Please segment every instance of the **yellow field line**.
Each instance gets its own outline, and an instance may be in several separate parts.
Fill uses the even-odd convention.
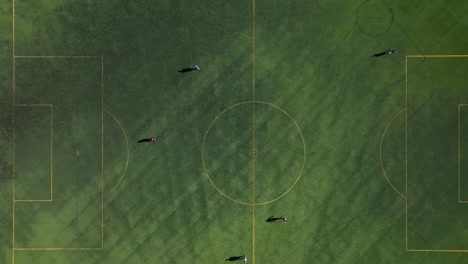
[[[14,56],[15,59],[96,59],[101,58],[102,60],[102,56],[45,56],[39,55],[41,56]]]
[[[15,20],[15,0],[12,0],[12,50],[13,60],[14,62],[15,52]]]
[[[406,196],[405,203],[405,240],[406,250],[408,250],[408,111],[408,60],[408,56],[406,56],[405,59],[405,103],[406,115],[405,140],[405,192],[405,198]]]
[[[16,75],[15,70],[16,72],[15,55],[15,0],[12,0],[12,76],[12,90],[13,112],[12,110],[13,116],[13,137],[12,135],[13,143],[13,163],[12,168],[13,166],[12,195],[12,263],[15,263],[15,216],[15,191],[16,169],[16,162],[15,158],[16,154],[16,146],[15,142],[16,142],[15,136],[16,130],[15,132],[16,122],[16,106],[15,108],[16,102]]]
[[[402,193],[397,190],[397,189],[391,182],[387,176],[385,171],[383,161],[382,154],[383,144],[386,133],[388,129],[394,121],[402,112],[406,110],[407,109],[403,109],[394,116],[388,124],[383,133],[380,144],[380,163],[382,170],[383,174],[387,181],[396,193],[397,193],[404,198],[406,198]]]
[[[14,202],[51,202],[54,200],[50,199],[48,200],[14,200]]]
[[[103,249],[104,245],[104,98],[103,100],[104,94],[104,59],[101,55],[101,111],[101,249]]]
[[[255,82],[256,74],[255,72],[256,60],[256,12],[255,14],[256,8],[256,4],[255,0],[253,0],[252,3],[252,116],[252,124],[253,122],[252,131],[252,150],[256,150],[255,137],[255,104],[256,98],[255,100],[256,92],[255,88],[256,84]],[[256,201],[255,197],[256,195],[255,191],[256,187],[256,156],[252,154],[253,167],[253,171],[252,204],[252,263],[255,264],[255,213]]]
[[[104,197],[108,196],[111,193],[117,188],[123,179],[125,177],[128,166],[129,160],[129,146],[128,139],[126,133],[124,129],[116,117],[111,113],[108,110],[104,109],[105,112],[110,115],[119,126],[120,127],[125,139],[127,150],[127,156],[125,166],[122,175],[116,185],[108,192],[104,195]]]
[[[17,107],[51,107],[54,105],[50,104],[16,104]]]
[[[14,248],[14,251],[82,251],[96,250],[95,251],[103,250],[103,248]]]
[[[468,55],[406,55],[407,58],[451,58],[464,57],[468,57]]]
[[[408,249],[405,251],[410,252],[437,252],[454,253],[468,253],[468,250],[460,249],[451,250],[449,249]]]
[[[50,200],[53,200],[53,108],[51,105],[50,110],[50,151]]]
[[[255,214],[256,206],[254,203],[252,206],[252,262],[255,263]]]
[[[466,200],[462,200],[461,197],[461,108],[463,107],[467,107],[468,105],[468,104],[458,104],[458,202],[461,203],[468,203],[468,201]]]
[[[256,30],[255,11],[255,0],[253,0],[252,3],[252,51],[252,101],[255,101],[256,91],[256,74],[255,70],[256,62]]]

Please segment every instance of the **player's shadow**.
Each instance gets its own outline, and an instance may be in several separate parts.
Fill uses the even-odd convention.
[[[388,54],[393,54],[397,51],[394,49],[390,49],[392,50],[388,50],[380,53],[376,53],[373,55],[371,56],[374,57],[378,57]]]
[[[146,139],[142,139],[138,141],[138,143],[151,142],[152,142],[151,138],[144,138]]]
[[[282,219],[281,217],[276,217],[273,216],[269,217],[267,220],[266,218],[266,222],[267,222],[271,223],[276,221]]]
[[[379,57],[384,55],[388,53],[384,52],[380,52],[382,53],[376,53],[373,55],[371,56],[374,57]]]
[[[183,73],[190,72],[196,70],[195,68],[185,68],[180,70],[177,72]]]
[[[245,255],[241,256],[234,256],[230,257],[227,259],[225,260],[228,261],[234,261],[243,260],[245,256]]]

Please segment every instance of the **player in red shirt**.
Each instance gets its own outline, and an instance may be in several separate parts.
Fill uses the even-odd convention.
[[[155,142],[157,138],[154,136],[150,138],[148,138],[142,139],[138,141],[138,143],[147,142]]]

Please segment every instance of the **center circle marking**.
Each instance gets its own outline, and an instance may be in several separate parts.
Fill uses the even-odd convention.
[[[217,191],[226,198],[232,201],[240,204],[252,206],[268,204],[280,199],[290,192],[295,186],[299,180],[302,176],[305,164],[306,158],[306,147],[304,137],[302,132],[296,121],[283,109],[271,103],[259,101],[246,101],[239,103],[235,104],[227,108],[217,115],[210,124],[205,133],[204,139],[202,145],[202,161],[204,170],[210,182]],[[300,166],[300,170],[293,184],[282,194],[274,198],[267,201],[261,202],[247,202],[236,199],[228,195],[221,190],[215,183],[207,168],[207,163],[205,159],[206,144],[208,136],[213,126],[227,111],[231,110],[236,107],[246,104],[270,106],[274,108],[286,116],[294,125],[297,129],[302,145],[303,151],[303,155],[302,162]],[[258,148],[252,147],[249,151],[249,155],[254,161],[258,154]]]

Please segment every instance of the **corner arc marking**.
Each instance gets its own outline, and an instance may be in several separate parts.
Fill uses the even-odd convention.
[[[397,193],[402,197],[406,199],[406,196],[401,193],[392,183],[386,174],[383,162],[382,153],[383,143],[386,133],[388,129],[397,117],[405,111],[406,111],[406,108],[404,108],[393,117],[385,129],[381,139],[380,146],[380,152],[379,150],[380,158],[380,163],[383,174],[389,184],[393,189],[396,193]]]
[[[114,191],[121,182],[126,174],[127,168],[128,168],[129,156],[129,147],[128,138],[124,129],[116,117],[107,110],[105,109],[103,109],[108,115],[114,119],[114,120],[119,126],[124,136],[126,144],[127,151],[125,167],[121,177],[120,178],[116,185],[107,193],[103,196],[105,197],[107,196]]]

